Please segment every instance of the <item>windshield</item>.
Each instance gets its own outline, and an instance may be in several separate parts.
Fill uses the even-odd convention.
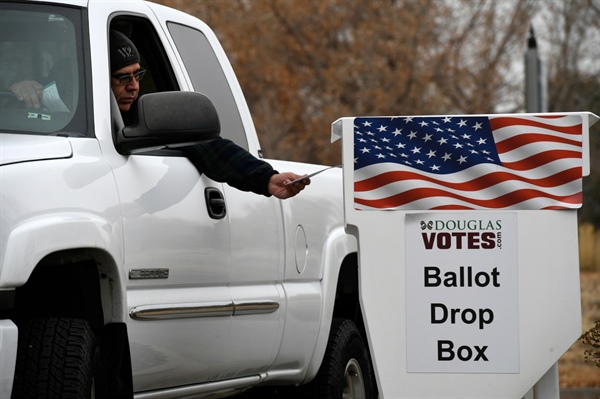
[[[0,133],[51,134],[62,134],[86,136],[86,108],[84,99],[83,56],[81,40],[81,10],[74,8],[47,6],[29,3],[28,4],[0,3]]]

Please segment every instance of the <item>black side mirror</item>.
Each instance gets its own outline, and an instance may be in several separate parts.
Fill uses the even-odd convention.
[[[138,100],[137,108],[138,114],[138,122],[134,125],[126,126],[116,134],[115,143],[118,152],[122,154],[129,154],[152,150],[178,147],[218,138],[220,134],[220,124],[217,112],[213,104],[208,97],[200,93],[175,91],[173,92],[160,92],[143,95]]]

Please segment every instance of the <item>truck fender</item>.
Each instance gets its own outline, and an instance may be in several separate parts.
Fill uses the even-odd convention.
[[[342,226],[332,232],[325,244],[323,260],[323,277],[321,281],[321,288],[323,297],[321,313],[322,317],[316,344],[315,349],[305,376],[304,383],[307,383],[315,377],[321,365],[325,352],[330,332],[336,295],[337,284],[340,271],[345,259],[350,255],[357,252],[357,242],[355,237],[346,233]]]
[[[94,214],[73,212],[66,212],[42,216],[30,219],[18,225],[9,234],[3,259],[1,259],[0,288],[13,288],[23,285],[29,278],[36,265],[47,255],[64,250],[84,248],[93,248],[104,252],[113,257],[116,264],[122,264],[122,234],[117,224]],[[119,276],[119,281],[125,281],[124,276]]]

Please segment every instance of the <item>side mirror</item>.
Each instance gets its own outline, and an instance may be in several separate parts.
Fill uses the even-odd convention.
[[[116,133],[115,144],[118,152],[122,154],[131,154],[151,150],[180,147],[218,138],[220,134],[220,124],[217,112],[213,104],[208,97],[200,93],[176,91],[172,92],[160,92],[143,95],[138,99],[137,110],[137,124],[126,126]]]

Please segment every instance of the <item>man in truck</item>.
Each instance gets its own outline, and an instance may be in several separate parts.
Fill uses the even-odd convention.
[[[311,182],[308,178],[289,183],[303,177],[291,172],[279,173],[266,162],[257,158],[228,139],[221,138],[181,148],[181,150],[200,173],[204,173],[213,180],[224,183],[243,191],[250,191],[267,197],[272,195],[280,199],[286,199],[294,196],[304,189]],[[128,37],[119,31],[112,30],[110,36],[111,88],[126,126],[136,123],[136,107],[140,89],[139,81],[144,77],[145,71],[140,64],[140,55],[136,47]],[[20,101],[24,101],[28,107],[39,108],[42,90],[42,85],[34,80],[26,80],[12,85],[10,89]]]

